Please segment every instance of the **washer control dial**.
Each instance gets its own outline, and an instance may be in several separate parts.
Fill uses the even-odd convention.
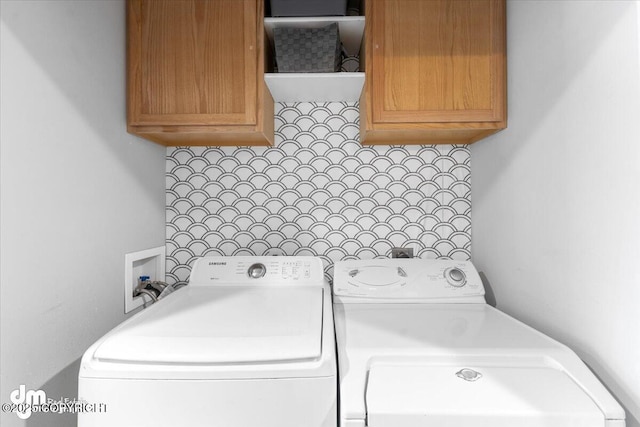
[[[257,279],[263,277],[266,273],[266,268],[264,264],[260,263],[254,263],[248,268],[247,273],[249,277],[253,279]]]
[[[467,282],[465,273],[457,267],[448,268],[444,273],[445,278],[450,285],[456,287],[461,287],[465,286]]]

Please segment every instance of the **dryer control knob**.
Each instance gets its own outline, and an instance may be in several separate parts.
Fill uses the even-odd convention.
[[[444,275],[447,281],[451,286],[458,287],[463,287],[466,283],[466,276],[463,271],[458,268],[453,267],[445,271]]]
[[[260,263],[255,263],[250,266],[247,272],[248,276],[251,278],[256,279],[260,278],[264,276],[266,272],[266,268],[264,264]]]

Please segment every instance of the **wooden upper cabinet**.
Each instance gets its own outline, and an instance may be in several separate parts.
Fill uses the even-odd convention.
[[[361,140],[365,144],[471,143],[506,127],[506,85],[505,0],[366,0],[365,61],[366,80],[361,102]]]
[[[128,131],[137,135],[167,145],[270,145],[273,141],[273,100],[264,83],[263,0],[128,0]]]

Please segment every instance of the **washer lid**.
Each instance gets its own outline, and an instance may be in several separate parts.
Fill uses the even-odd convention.
[[[590,398],[565,372],[551,368],[519,367],[496,367],[426,366],[422,365],[406,366],[374,366],[370,369],[366,394],[367,412],[367,427],[412,427],[445,425],[449,427],[485,426],[498,427],[531,427],[535,426],[556,427],[578,426],[585,427],[603,427],[605,423],[604,415]]]
[[[108,334],[96,350],[93,357],[104,361],[173,364],[233,364],[238,363],[288,361],[320,358],[321,352],[323,289],[316,287],[271,287],[267,288],[235,286],[185,289],[152,306]]]

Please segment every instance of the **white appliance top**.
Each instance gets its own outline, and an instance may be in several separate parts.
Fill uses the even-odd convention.
[[[484,288],[475,267],[469,261],[441,260],[413,258],[409,259],[384,259],[339,261],[335,265],[333,291],[337,301],[343,303],[362,303],[399,302],[414,303],[423,302],[484,303]]]
[[[334,314],[340,371],[340,416],[343,424],[362,422],[372,427],[445,425],[453,427],[473,425],[498,427],[507,426],[623,426],[624,411],[578,357],[570,349],[483,302],[483,289],[476,271],[471,262],[411,259],[347,261],[336,263],[334,281]],[[474,375],[465,369],[479,372],[483,376],[475,382],[455,375]],[[448,280],[446,273],[457,267],[463,274],[454,273]],[[572,425],[570,419],[581,420]]]
[[[604,415],[586,392],[580,389],[567,373],[556,369],[540,367],[473,366],[462,368],[454,365],[434,366],[383,366],[371,367],[366,395],[368,411],[366,425],[370,427],[419,427],[440,426],[457,427],[480,426],[502,427],[527,426],[562,427],[572,426],[589,427],[603,427],[605,423]]]
[[[322,350],[323,304],[324,283],[321,260],[308,257],[263,257],[257,258],[209,257],[196,260],[191,275],[191,284],[135,316],[107,335],[94,352],[93,357],[98,360],[125,363],[130,362],[152,364],[229,364],[277,362],[320,358]]]

